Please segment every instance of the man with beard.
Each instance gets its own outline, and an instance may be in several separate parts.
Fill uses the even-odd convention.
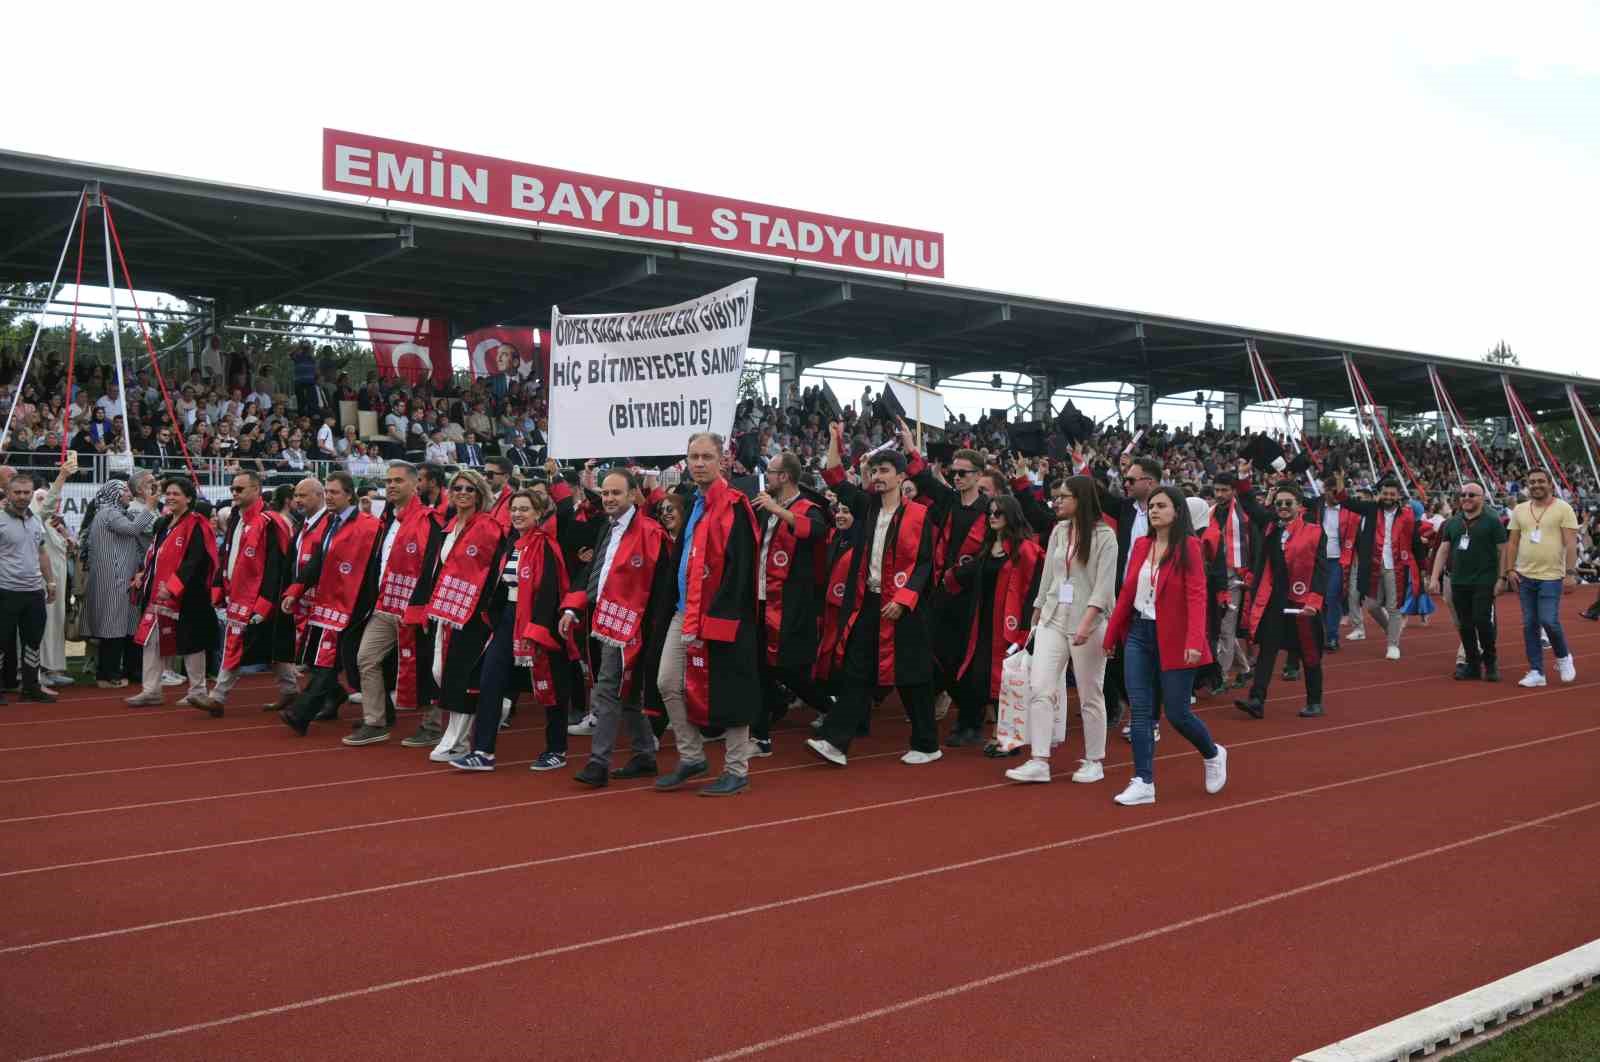
[[[753,499],[761,534],[757,571],[757,594],[762,617],[760,635],[762,701],[752,732],[760,757],[772,754],[771,725],[788,709],[780,685],[814,707],[825,707],[823,695],[812,685],[811,674],[817,656],[819,611],[817,583],[818,564],[825,563],[826,526],[823,509],[799,491],[800,463],[793,453],[783,452],[769,460],[765,489]]]
[[[446,474],[442,466],[431,462],[425,462],[417,466],[418,480],[416,496],[442,520],[447,516],[449,505],[447,494],[444,488],[445,484]]]
[[[1306,689],[1306,705],[1298,714],[1309,719],[1323,715],[1322,623],[1319,615],[1328,581],[1324,533],[1319,523],[1305,521],[1303,498],[1297,486],[1284,481],[1272,490],[1273,510],[1265,510],[1247,494],[1236,498],[1252,520],[1262,529],[1262,546],[1253,582],[1256,587],[1249,621],[1260,649],[1248,698],[1234,704],[1254,718],[1261,719],[1279,649],[1297,649],[1303,665]]]
[[[315,544],[310,560],[300,566],[294,583],[288,587],[280,608],[291,615],[299,598],[313,591],[299,654],[300,663],[311,671],[305,691],[278,714],[285,724],[304,736],[313,717],[326,717],[330,702],[335,713],[344,695],[338,679],[341,670],[353,670],[356,642],[351,622],[380,525],[378,519],[357,510],[353,477],[339,470],[330,474],[326,487],[327,514],[309,533]]]
[[[1429,588],[1434,595],[1441,595],[1441,575],[1449,565],[1450,593],[1464,657],[1455,667],[1454,679],[1498,681],[1496,624],[1494,614],[1494,597],[1504,579],[1506,530],[1485,507],[1486,492],[1481,484],[1471,481],[1463,483],[1459,492],[1459,511],[1442,525],[1432,565]]]
[[[910,749],[901,759],[907,765],[924,765],[941,759],[932,701],[932,683],[935,677],[926,612],[920,606],[932,576],[932,532],[927,508],[904,500],[905,459],[899,452],[883,450],[869,458],[866,471],[878,489],[870,493],[848,482],[841,465],[841,426],[835,421],[824,478],[856,515],[851,533],[856,546],[839,611],[839,636],[835,656],[840,670],[837,699],[816,736],[805,743],[816,755],[840,767],[846,766],[849,745],[868,713],[875,689],[894,686],[911,721]]]
[[[260,478],[252,471],[239,471],[232,480],[232,512],[223,539],[224,552],[213,580],[212,605],[226,610],[223,656],[217,679],[209,696],[190,699],[194,705],[220,717],[243,666],[272,665],[277,675],[280,701],[291,699],[297,691],[293,660],[295,635],[293,622],[276,607],[287,580],[292,532],[287,521],[263,505]]]
[[[1545,469],[1535,468],[1524,479],[1529,499],[1514,508],[1509,529],[1507,552],[1514,560],[1514,568],[1508,572],[1509,585],[1517,590],[1522,610],[1524,640],[1530,670],[1518,685],[1531,688],[1546,685],[1542,657],[1541,630],[1548,635],[1562,683],[1570,683],[1576,679],[1575,665],[1558,615],[1562,595],[1576,587],[1577,541],[1577,519],[1567,502],[1553,496],[1551,476]]]
[[[1236,490],[1248,489],[1248,483],[1228,473],[1219,473],[1213,482],[1214,504],[1209,525],[1203,535],[1208,571],[1208,590],[1217,609],[1215,656],[1217,675],[1210,695],[1219,697],[1226,689],[1247,687],[1252,678],[1250,661],[1238,634],[1248,589],[1259,556],[1261,533],[1236,496]],[[1229,670],[1237,670],[1236,678],[1230,682]]]
[[[1378,484],[1378,502],[1345,501],[1345,507],[1368,519],[1358,538],[1357,559],[1352,574],[1361,589],[1367,611],[1387,634],[1386,660],[1400,660],[1400,641],[1405,619],[1400,607],[1416,584],[1416,528],[1414,515],[1409,506],[1402,505],[1399,482],[1392,478],[1386,478]],[[1336,498],[1342,489],[1343,475],[1336,472]]]

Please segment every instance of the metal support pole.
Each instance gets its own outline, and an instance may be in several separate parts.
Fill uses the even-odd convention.
[[[23,392],[25,382],[43,330],[43,320],[36,323],[30,346],[19,375],[12,402],[5,419],[4,426],[0,430],[0,440],[8,441],[9,426],[13,418],[15,409]],[[52,300],[57,290],[65,257],[78,224],[86,222],[83,198],[87,193],[86,187],[79,195],[79,202],[67,231],[48,294]],[[66,395],[66,401],[70,406],[71,396]]]
[[[112,335],[116,374],[122,406],[123,432],[127,453],[132,456],[130,421],[127,406],[127,391],[124,378],[122,349],[120,343],[120,323],[118,319],[116,287],[114,277],[109,218],[99,200],[98,191],[95,202],[101,206],[108,289],[112,322]]]

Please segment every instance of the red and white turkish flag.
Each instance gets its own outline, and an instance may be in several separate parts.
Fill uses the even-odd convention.
[[[448,383],[451,372],[448,328],[444,322],[427,319],[367,315],[365,321],[380,377],[401,379],[413,387],[426,378],[440,384]]]
[[[476,379],[503,374],[520,382],[532,377],[542,378],[542,337],[539,329],[520,327],[494,326],[476,330],[466,336],[471,369]]]

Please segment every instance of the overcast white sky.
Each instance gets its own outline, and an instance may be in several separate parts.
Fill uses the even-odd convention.
[[[320,129],[329,126],[520,160],[945,232],[951,282],[1471,358],[1505,337],[1530,367],[1592,372],[1600,175],[1600,4],[1360,1],[1331,8],[1277,3],[882,5],[856,3],[744,4],[351,6],[292,3],[250,7],[162,4],[35,7],[36,44],[7,50],[7,82],[30,88],[6,114],[4,142],[19,150],[310,193],[320,190]]]

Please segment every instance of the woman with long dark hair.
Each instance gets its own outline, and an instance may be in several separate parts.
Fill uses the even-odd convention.
[[[1006,771],[1007,778],[1020,782],[1049,782],[1055,703],[1070,659],[1084,729],[1084,756],[1071,781],[1087,784],[1103,780],[1106,728],[1104,685],[1106,654],[1103,645],[1106,620],[1113,607],[1117,545],[1115,533],[1104,520],[1095,481],[1081,474],[1057,482],[1051,490],[1056,523],[1051,533],[1033,610],[1034,647],[1030,665],[1028,722],[1033,756],[1025,765]]]
[[[198,493],[191,479],[174,476],[163,481],[164,508],[142,570],[132,585],[144,613],[132,640],[143,647],[141,692],[125,701],[132,707],[157,706],[163,703],[161,682],[165,658],[184,656],[190,691],[179,703],[206,704],[206,654],[218,645],[218,626],[211,603],[210,584],[217,565],[216,541],[208,517],[195,510]],[[221,716],[221,708],[207,709],[212,716]]]
[[[1200,544],[1193,534],[1186,500],[1177,488],[1162,485],[1151,492],[1147,503],[1148,533],[1130,545],[1127,573],[1103,643],[1107,653],[1124,646],[1124,673],[1131,709],[1135,775],[1115,802],[1127,806],[1155,803],[1153,770],[1155,692],[1158,682],[1168,719],[1202,754],[1205,760],[1205,786],[1207,793],[1219,793],[1226,783],[1227,752],[1213,741],[1207,728],[1193,713],[1190,703],[1196,672],[1211,659],[1206,622],[1206,576]]]
[[[1037,596],[1043,551],[1035,541],[1018,500],[1008,494],[994,496],[986,503],[984,539],[970,563],[958,566],[955,573],[965,599],[971,601],[964,655],[956,670],[957,724],[945,744],[956,747],[978,743],[985,705],[997,703],[1004,657],[1027,642],[1031,628],[1032,604]],[[985,751],[989,755],[1003,755],[992,741]]]

